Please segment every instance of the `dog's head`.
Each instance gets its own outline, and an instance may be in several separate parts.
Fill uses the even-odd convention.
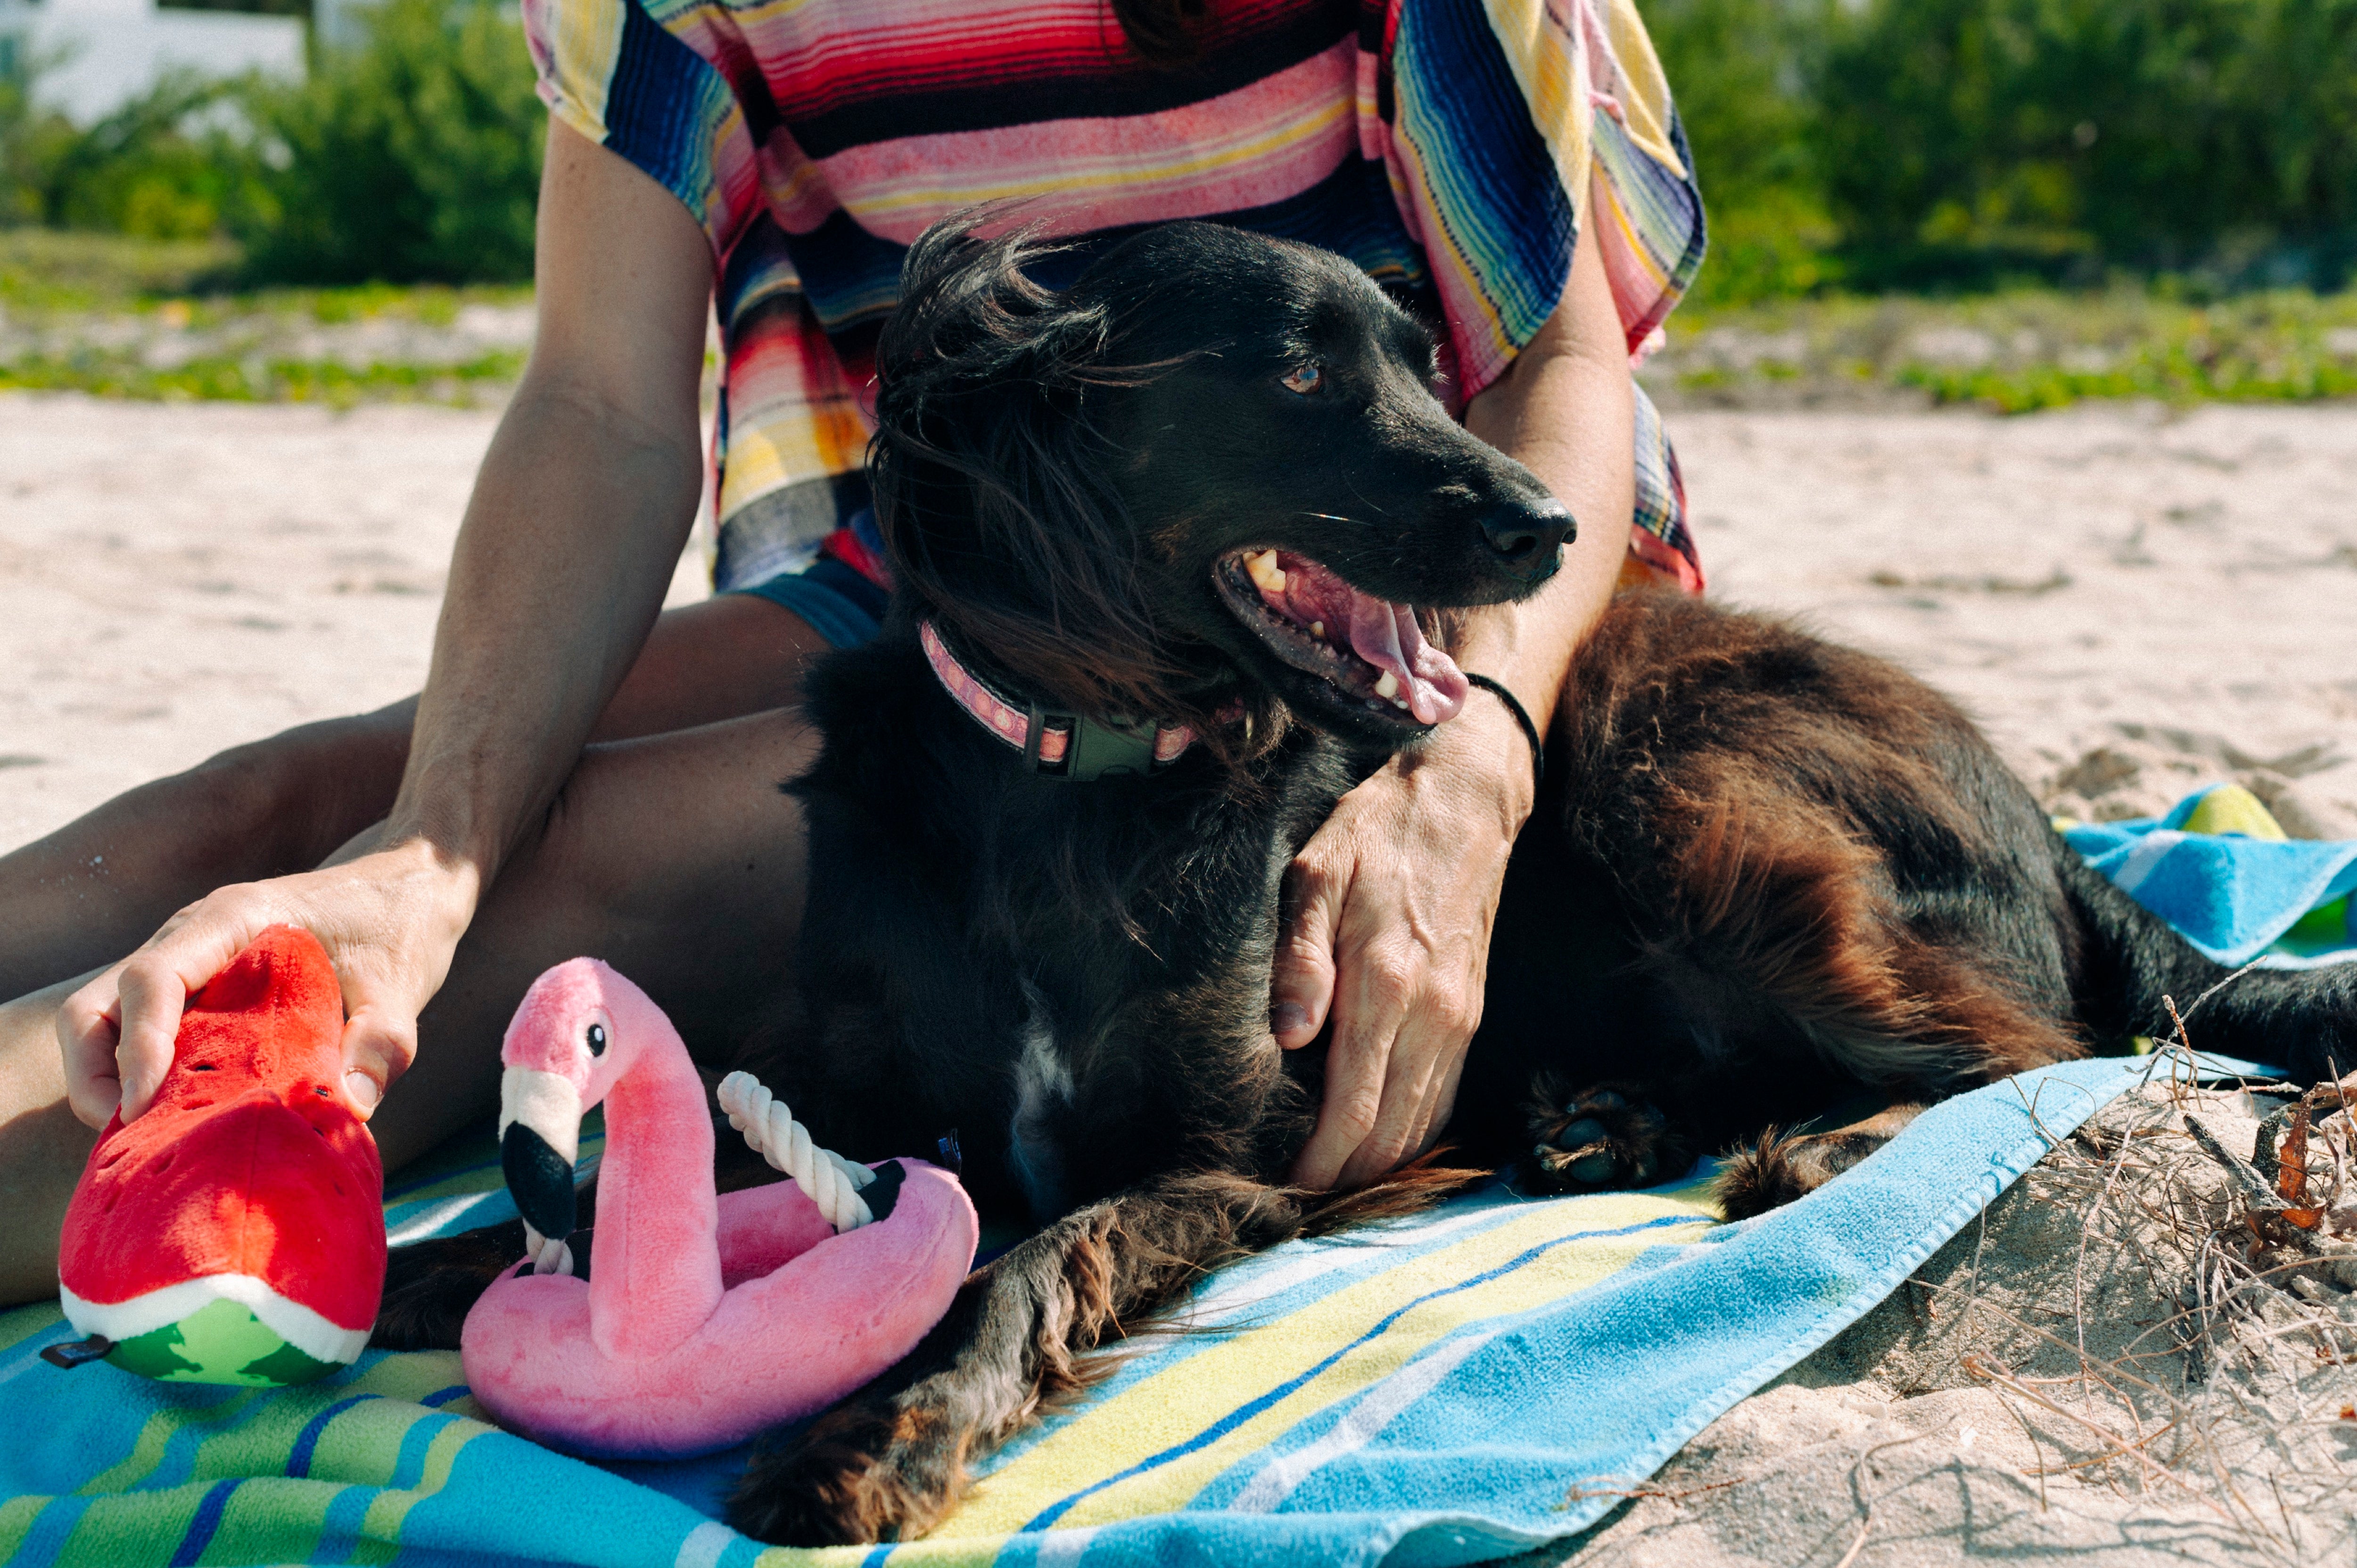
[[[1442,611],[1528,596],[1555,572],[1573,519],[1528,470],[1460,429],[1431,392],[1436,358],[1430,335],[1344,259],[1305,246],[1192,221],[1153,229],[1106,252],[1060,292],[1026,275],[1048,249],[1021,234],[986,241],[945,224],[921,237],[906,261],[902,304],[878,343],[878,420],[869,469],[897,578],[960,645],[1030,694],[1076,713],[1175,719],[1215,734],[1214,714],[1237,703],[1272,719],[1280,710],[1355,740],[1394,748],[1457,714],[1469,688],[1437,641]]]

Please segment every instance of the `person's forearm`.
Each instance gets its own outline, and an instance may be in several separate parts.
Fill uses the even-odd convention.
[[[1624,563],[1634,501],[1634,393],[1620,324],[1592,239],[1583,234],[1568,286],[1555,316],[1498,381],[1469,403],[1466,428],[1526,466],[1570,510],[1577,530],[1556,576],[1528,601],[1474,611],[1466,618],[1452,650],[1462,667],[1494,678],[1514,692],[1544,735],[1551,720],[1574,648],[1604,609]]]
[[[1577,538],[1565,548],[1562,569],[1536,596],[1517,605],[1491,607],[1468,614],[1454,649],[1460,665],[1499,680],[1516,693],[1543,734],[1549,724],[1573,650],[1610,597],[1628,552],[1628,521],[1633,510],[1633,419],[1627,370],[1559,360],[1543,370],[1546,384],[1522,403],[1519,428],[1493,433],[1469,416],[1468,425],[1528,467],[1568,507],[1577,524]]]
[[[645,640],[694,519],[701,479],[694,433],[653,427],[553,379],[521,388],[487,455],[456,551],[401,790],[378,843],[385,846],[423,840],[446,865],[466,867],[478,886],[489,883],[522,825],[543,808],[572,768],[590,730]]]
[[[523,827],[552,798],[645,639],[694,512],[702,468],[697,390],[712,295],[712,251],[694,216],[669,191],[614,153],[553,122],[538,207],[535,295],[539,326],[532,361],[485,458],[455,553],[426,687],[417,702],[401,786],[386,822],[311,870],[224,886],[188,906],[130,957],[74,990],[56,1015],[69,1095],[77,1115],[92,1128],[139,1116],[171,1068],[185,1001],[272,925],[290,923],[310,932],[329,954],[344,993],[343,1081],[348,1104],[365,1118],[416,1058],[419,1014],[439,988],[480,897]]]
[[[551,800],[646,639],[693,520],[702,479],[697,395],[712,289],[711,252],[700,228],[676,199],[619,156],[553,120],[538,211],[536,283],[539,329],[532,361],[484,461],[457,542],[401,789],[376,846],[413,846],[450,877],[461,926],[526,822]]]

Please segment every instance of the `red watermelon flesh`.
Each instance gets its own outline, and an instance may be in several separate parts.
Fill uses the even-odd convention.
[[[149,1108],[127,1127],[117,1114],[95,1146],[66,1215],[59,1267],[68,1315],[80,1329],[124,1341],[178,1321],[215,1298],[242,1303],[264,1326],[327,1369],[355,1359],[377,1314],[386,1261],[381,1161],[371,1135],[341,1098],[341,992],[325,950],[307,931],[271,927],[187,1004],[173,1065]],[[262,1380],[291,1380],[264,1368]]]

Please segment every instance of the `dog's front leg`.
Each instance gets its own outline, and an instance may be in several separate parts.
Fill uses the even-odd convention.
[[[946,1318],[901,1366],[815,1423],[789,1444],[755,1456],[731,1503],[729,1522],[760,1541],[811,1545],[911,1539],[940,1522],[965,1490],[967,1456],[1000,1443],[1093,1380],[1084,1353],[1135,1331],[1224,1259],[1274,1245],[1299,1232],[1304,1212],[1290,1194],[1235,1176],[1172,1176],[1073,1212],[969,1277]]]

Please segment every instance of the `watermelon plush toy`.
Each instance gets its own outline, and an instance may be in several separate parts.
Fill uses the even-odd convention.
[[[126,1126],[117,1113],[95,1146],[66,1214],[59,1260],[62,1306],[72,1326],[91,1338],[46,1353],[62,1366],[102,1358],[154,1379],[264,1386],[306,1382],[354,1361],[365,1346],[376,1315],[386,1266],[380,1157],[371,1133],[340,1096],[342,1007],[339,985],[325,951],[308,932],[283,925],[270,928],[187,1004],[173,1064],[148,1110]]]

